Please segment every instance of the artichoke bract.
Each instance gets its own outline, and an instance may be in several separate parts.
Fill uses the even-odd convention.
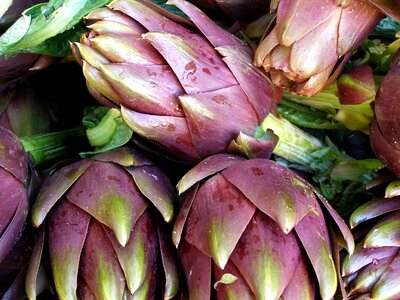
[[[108,106],[120,105],[122,116],[128,126],[141,137],[161,147],[171,155],[185,161],[198,161],[210,155],[226,151],[230,142],[238,136],[239,132],[252,137],[257,127],[265,118],[278,100],[279,94],[265,75],[251,64],[252,50],[236,37],[220,28],[198,9],[188,2],[181,0],[170,1],[185,13],[195,25],[170,13],[147,1],[125,0],[111,1],[108,7],[95,10],[86,17],[90,33],[82,37],[81,42],[72,45],[77,60],[82,64],[88,87],[94,97],[101,103]]]
[[[255,159],[247,160],[227,154],[219,154],[205,159],[185,175],[178,184],[179,193],[185,192],[184,200],[174,225],[173,236],[174,243],[178,247],[189,290],[189,299],[214,299],[318,299],[318,290],[322,299],[331,299],[337,291],[338,275],[333,257],[334,249],[339,241],[351,254],[354,248],[354,241],[350,231],[344,222],[323,198],[316,195],[307,182],[290,170],[270,160],[264,159]],[[328,224],[332,225],[333,236],[329,234]]]
[[[9,130],[0,125],[0,176],[1,180],[0,193],[0,264],[19,239],[23,231],[28,213],[30,192],[29,159],[18,137]]]
[[[384,78],[377,92],[375,104],[375,117],[371,123],[370,138],[372,148],[377,158],[381,160],[384,165],[398,177],[400,177],[400,148],[399,144],[400,140],[400,112],[399,108],[400,96],[400,91],[398,87],[400,83],[400,50],[395,56],[392,61],[390,70]]]
[[[367,233],[363,235],[360,242],[356,245],[354,253],[344,259],[342,267],[342,272],[348,293],[349,298],[364,299],[368,299],[387,300],[391,299],[395,300],[400,298],[400,279],[399,275],[400,267],[400,197],[390,198],[391,199],[379,198],[375,199],[368,202],[356,209],[351,216],[350,220],[350,224],[352,228],[366,224],[373,225]]]
[[[60,299],[168,299],[175,296],[179,288],[178,275],[173,258],[173,247],[169,247],[166,237],[164,221],[169,222],[173,219],[174,191],[167,177],[147,159],[131,148],[120,148],[62,168],[44,181],[32,210],[32,221],[34,226],[42,228],[33,252],[26,281],[26,292],[29,299],[35,299],[40,290],[36,288],[43,280],[41,269],[42,254],[48,248],[55,288]]]
[[[292,0],[279,0],[275,24],[265,38],[257,48],[254,60],[255,65],[263,68],[269,73],[274,84],[288,88],[291,92],[310,96],[315,94],[338,75],[343,68],[345,63],[352,53],[371,32],[383,16],[383,11],[400,21],[400,7],[390,1],[346,0],[336,1],[332,0],[314,1]]]

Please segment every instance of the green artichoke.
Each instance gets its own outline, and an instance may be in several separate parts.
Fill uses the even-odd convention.
[[[356,245],[354,253],[343,260],[342,271],[349,299],[361,299],[394,300],[400,298],[400,197],[390,198],[391,199],[380,198],[372,200],[356,209],[351,216],[350,220],[350,224],[352,228],[373,222],[373,227],[369,226],[369,231],[361,236],[359,243]],[[365,227],[360,230],[365,232]]]
[[[120,148],[62,168],[44,181],[32,210],[32,219],[34,226],[42,228],[40,232],[28,270],[26,285],[26,292],[29,299],[35,299],[40,292],[44,278],[43,274],[44,254],[48,249],[55,289],[59,298],[63,299],[170,299],[176,295],[179,288],[178,275],[173,257],[172,249],[165,237],[163,221],[159,220],[158,213],[167,223],[173,219],[174,191],[167,177],[147,159],[132,149]]]
[[[338,241],[352,254],[354,247],[354,241],[350,231],[344,222],[323,198],[316,194],[313,188],[295,173],[271,160],[261,159],[244,160],[238,157],[226,154],[219,154],[208,158],[200,163],[185,175],[178,184],[179,193],[185,192],[184,200],[174,226],[173,237],[175,245],[178,247],[189,290],[189,299],[316,299],[319,293],[322,299],[331,299],[337,291],[338,275],[333,257]]]

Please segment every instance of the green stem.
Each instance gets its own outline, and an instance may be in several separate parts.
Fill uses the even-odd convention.
[[[86,134],[89,141],[92,147],[99,147],[103,146],[109,142],[114,134],[117,128],[117,123],[116,118],[120,116],[119,110],[115,109],[109,109],[105,116],[101,120],[95,127],[89,128],[86,130]]]
[[[322,142],[294,125],[284,118],[276,118],[273,114],[269,114],[264,120],[261,125],[263,131],[271,130],[280,138],[273,152],[277,155],[283,157],[289,161],[308,167],[312,162],[313,158],[312,153],[323,148],[324,146]]]
[[[321,91],[317,94],[313,96],[309,97],[296,95],[293,95],[286,91],[284,93],[284,98],[300,104],[306,105],[329,112],[335,115],[337,110],[341,110],[354,112],[363,114],[369,117],[373,117],[373,111],[371,108],[370,103],[373,99],[360,104],[351,105],[347,105],[341,104],[338,95],[338,89],[336,83],[334,83]]]
[[[369,174],[382,168],[382,163],[375,159],[356,160],[341,151],[328,139],[325,143],[296,126],[284,118],[279,118],[270,113],[264,120],[261,125],[262,131],[272,130],[279,138],[278,142],[273,151],[274,154],[304,169],[306,169],[316,174],[328,175],[333,179],[338,181],[349,180],[356,180],[364,182],[371,179]]]
[[[76,128],[63,131],[56,132],[44,134],[35,135],[21,138],[21,142],[26,152],[30,154],[34,161],[36,166],[46,163],[56,161],[64,157],[72,151],[71,149],[77,145],[76,141],[84,138],[85,134],[85,130],[82,128]]]
[[[295,125],[307,128],[322,129],[339,129],[343,128],[343,125],[333,120],[333,115],[324,111],[306,106],[300,104],[286,99],[282,99],[279,103],[277,110],[280,115],[288,120]]]

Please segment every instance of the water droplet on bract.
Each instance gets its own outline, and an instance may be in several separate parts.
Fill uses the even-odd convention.
[[[372,264],[374,265],[378,265],[379,264],[379,260],[375,258],[372,260]]]

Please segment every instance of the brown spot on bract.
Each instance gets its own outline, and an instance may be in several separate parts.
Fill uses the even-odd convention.
[[[176,139],[176,143],[179,144],[190,145],[191,143],[188,138],[187,136],[180,134],[182,135],[178,135],[178,137]]]
[[[107,180],[111,180],[116,182],[120,182],[120,179],[118,177],[114,176],[107,176]]]
[[[211,71],[207,68],[203,68],[202,71],[207,74],[210,75],[211,75]]]
[[[215,103],[222,104],[229,104],[229,102],[227,98],[223,95],[215,95],[217,96],[213,96],[212,99]]]
[[[197,67],[195,63],[192,61],[190,62],[187,64],[186,63],[185,70],[188,71],[192,71],[192,73],[195,73],[197,71]]]
[[[262,176],[263,174],[263,172],[260,168],[254,167],[250,169],[252,170],[252,171],[255,176]]]
[[[168,125],[167,128],[168,131],[171,132],[175,131],[176,127],[175,125],[171,123],[171,124]]]

